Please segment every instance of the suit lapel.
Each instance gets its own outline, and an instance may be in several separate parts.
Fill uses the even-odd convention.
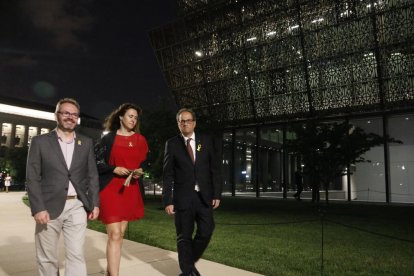
[[[68,169],[67,166],[66,162],[63,155],[62,150],[59,144],[56,130],[52,130],[48,135],[49,137],[49,141],[51,145],[52,151],[50,152],[56,152],[59,160],[61,161],[64,166],[64,167]]]
[[[77,135],[74,142],[74,151],[73,153],[71,165],[69,169],[73,167],[75,161],[79,159],[77,157],[82,149],[82,138]]]

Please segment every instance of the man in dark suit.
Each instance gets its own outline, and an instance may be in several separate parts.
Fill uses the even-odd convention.
[[[35,244],[39,275],[59,275],[57,246],[61,232],[63,232],[65,247],[65,275],[82,276],[87,276],[86,266],[84,258],[84,245],[87,219],[97,219],[99,212],[99,189],[98,174],[94,154],[92,140],[75,132],[80,110],[79,105],[74,99],[66,98],[59,101],[56,107],[55,116],[57,123],[57,128],[49,133],[34,137],[31,141],[27,162],[26,175],[28,193],[32,215],[36,221],[35,238]]]
[[[211,137],[194,132],[196,125],[196,115],[191,109],[180,109],[176,116],[180,134],[166,141],[163,172],[163,204],[168,215],[175,215],[175,222],[177,237],[177,248],[180,267],[183,275],[200,275],[195,266],[195,262],[197,262],[207,247],[214,229],[213,210],[219,206],[221,194],[220,164],[218,160],[217,150]],[[197,226],[196,235],[192,239],[195,222]]]

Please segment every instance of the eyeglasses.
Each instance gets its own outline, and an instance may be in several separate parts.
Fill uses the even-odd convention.
[[[66,118],[71,117],[75,118],[79,118],[79,113],[71,113],[66,111],[62,112],[58,111],[57,113],[61,114],[62,116],[62,117]]]
[[[191,119],[186,119],[188,120],[182,120],[178,122],[182,125],[185,125],[187,122],[189,124],[193,122],[195,120]]]

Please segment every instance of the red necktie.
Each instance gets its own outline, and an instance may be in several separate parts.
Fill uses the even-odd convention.
[[[188,140],[187,138],[186,147],[187,145],[187,150],[190,156],[193,163],[194,163],[194,155],[190,142],[192,139],[193,138],[189,138]]]

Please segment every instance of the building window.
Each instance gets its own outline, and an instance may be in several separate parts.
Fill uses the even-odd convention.
[[[41,128],[41,134],[40,132],[41,136],[43,134],[49,133],[51,131],[47,128]]]
[[[371,160],[368,162],[356,163],[354,167],[351,163],[351,173],[352,171],[351,180],[351,200],[369,201],[378,202],[386,202],[385,177],[384,150],[383,144],[379,146],[373,147],[362,156],[367,160]],[[383,136],[382,118],[364,118],[366,119],[351,120],[350,123],[363,129],[367,133],[373,133]]]
[[[3,123],[2,125],[1,142],[1,146],[11,147],[11,140],[12,124],[8,123]]]
[[[235,193],[245,195],[252,196],[256,196],[256,185],[255,180],[256,172],[255,167],[256,163],[256,135],[254,129],[244,129],[236,131],[235,159],[234,169]]]
[[[283,197],[282,188],[283,162],[283,154],[282,150],[283,144],[283,129],[280,127],[267,127],[260,130],[260,138],[258,150],[259,171],[259,175],[258,179],[261,196]]]
[[[14,146],[17,147],[23,147],[25,144],[25,133],[26,127],[23,125],[16,125],[15,135],[14,140]]]
[[[224,194],[232,194],[232,162],[233,162],[232,157],[233,146],[232,137],[232,133],[230,132],[227,132],[223,133],[223,158],[222,162],[223,182],[223,188],[222,190]]]
[[[31,140],[33,137],[38,135],[39,128],[37,127],[31,126],[29,127],[28,136],[28,141],[27,145],[30,145],[31,141]]]
[[[414,158],[413,160],[414,152],[414,114],[406,114],[408,115],[394,116],[389,118],[388,128],[390,137],[392,137],[403,142],[401,144],[393,143],[389,144],[390,162],[390,202],[410,203],[414,203]]]

